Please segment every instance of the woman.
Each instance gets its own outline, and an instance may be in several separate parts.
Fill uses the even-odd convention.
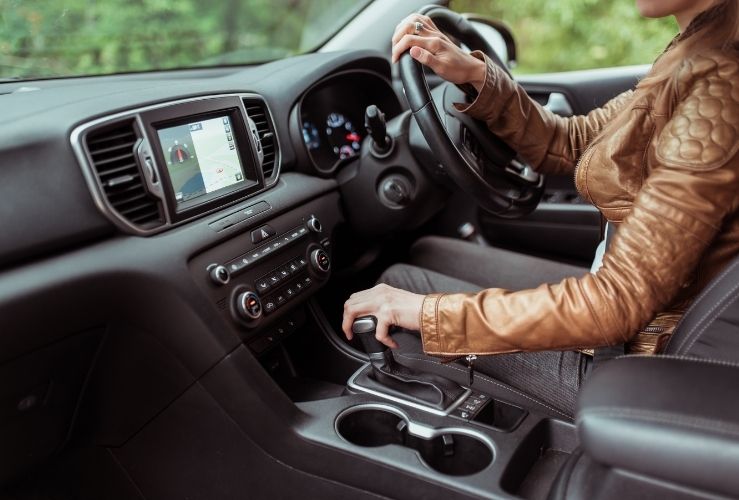
[[[572,415],[578,387],[591,360],[587,353],[594,348],[625,343],[627,352],[660,352],[689,302],[739,250],[739,156],[739,69],[737,0],[637,0],[638,9],[647,17],[676,16],[681,31],[639,85],[585,116],[563,119],[544,110],[481,53],[466,54],[441,34],[430,19],[416,14],[397,27],[393,40],[393,60],[406,51],[451,83],[472,85],[479,94],[471,105],[459,109],[482,121],[542,173],[574,173],[579,194],[596,206],[617,231],[593,271],[577,277],[577,269],[562,267],[559,278],[570,272],[576,275],[528,290],[526,257],[511,291],[500,288],[478,289],[501,284],[467,278],[469,288],[455,278],[455,265],[443,267],[451,278],[414,266],[393,266],[381,280],[410,290],[381,285],[352,295],[345,305],[343,329],[350,339],[353,318],[373,313],[378,319],[377,338],[390,347],[398,347],[388,331],[391,325],[420,332],[424,353],[440,356],[520,354],[487,357],[476,362],[480,369],[563,410]],[[495,251],[485,260],[480,251],[456,242],[456,261],[496,270]],[[420,243],[420,251],[439,257],[439,248],[452,244],[438,239]],[[535,263],[548,273],[543,279],[558,275],[554,264]]]

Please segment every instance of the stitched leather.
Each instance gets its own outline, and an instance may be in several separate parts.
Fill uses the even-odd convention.
[[[428,295],[423,305],[421,330],[426,353],[439,355],[492,354],[532,350],[554,350],[589,348],[631,341],[638,332],[644,331],[627,351],[651,352],[660,341],[663,345],[688,304],[739,251],[739,156],[739,64],[736,59],[715,51],[687,61],[677,77],[677,85],[667,84],[657,90],[624,95],[585,117],[562,119],[547,112],[527,97],[522,89],[493,67],[489,67],[485,86],[467,112],[486,121],[487,125],[542,171],[569,171],[589,144],[588,161],[577,168],[578,187],[594,202],[606,218],[620,227],[598,272],[518,292],[496,289],[469,294]],[[609,130],[593,145],[593,138],[617,112],[629,113],[624,126]],[[657,335],[646,334],[661,327]]]
[[[679,344],[675,343],[677,341],[675,337],[671,338],[666,348],[666,351],[681,354],[686,354],[708,327],[718,316],[718,314],[713,314],[717,306],[721,304],[736,291],[736,286],[719,300],[712,301],[714,305],[705,313],[701,317],[690,330],[685,333],[681,331],[682,324],[678,325],[677,330],[677,335],[680,339]],[[686,312],[685,319],[696,312],[696,307],[703,305],[704,300],[718,287],[727,285],[726,280],[733,278],[735,271],[739,265],[739,260],[735,260],[732,264],[725,269],[706,289],[702,291],[693,304]],[[690,345],[685,349],[686,344]]]
[[[709,169],[718,167],[728,158],[735,155],[739,146],[739,66],[727,65],[719,68],[719,63],[715,58],[698,56],[694,59],[687,61],[681,71],[679,87],[681,92],[685,94],[692,74],[704,74],[706,77],[695,83],[691,92],[679,105],[676,113],[678,117],[662,130],[656,157],[662,161],[697,169]]]

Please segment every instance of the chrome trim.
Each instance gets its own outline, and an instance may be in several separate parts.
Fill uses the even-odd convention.
[[[341,435],[338,429],[339,423],[342,419],[351,414],[359,411],[368,410],[374,410],[385,411],[393,414],[399,417],[405,421],[408,427],[408,432],[413,435],[425,439],[432,439],[440,435],[452,433],[457,434],[461,434],[476,438],[489,447],[493,455],[493,459],[490,465],[495,462],[495,444],[488,436],[474,429],[453,426],[435,427],[415,422],[404,412],[400,409],[383,403],[362,403],[342,410],[337,416],[334,422],[334,430],[340,438],[348,443],[353,444]]]
[[[265,98],[256,93],[229,93],[210,95],[174,100],[152,105],[145,106],[109,115],[86,122],[74,128],[70,135],[71,146],[79,163],[83,176],[96,206],[101,213],[120,229],[128,233],[143,236],[153,235],[189,222],[195,218],[200,218],[261,194],[276,184],[280,175],[282,156],[282,148],[272,112]],[[160,226],[150,229],[143,229],[133,224],[119,214],[109,202],[94,170],[92,159],[85,143],[86,135],[95,128],[126,119],[132,119],[134,123],[134,131],[139,139],[148,140],[144,132],[144,128],[140,113],[157,109],[215,98],[236,97],[240,99],[240,105],[245,117],[249,119],[243,99],[254,99],[262,102],[272,124],[276,149],[275,160],[275,168],[271,182],[265,179],[260,164],[260,170],[264,183],[263,189],[192,217],[176,223],[172,223],[172,215],[166,202],[162,203],[165,222]],[[159,176],[163,173],[152,155],[152,160]],[[146,177],[139,164],[140,172],[146,185]],[[134,156],[138,157],[135,150]]]
[[[347,384],[350,389],[379,397],[420,410],[439,416],[447,416],[467,398],[472,393],[471,389],[464,387],[465,391],[461,397],[450,405],[446,410],[438,410],[434,408],[386,394],[370,389],[365,388],[356,384],[356,379],[361,372],[366,368],[371,366],[371,363],[366,363],[356,371],[350,378]]]
[[[571,211],[584,212],[599,213],[598,209],[592,205],[585,203],[554,203],[542,202],[537,206],[536,210],[549,211]]]

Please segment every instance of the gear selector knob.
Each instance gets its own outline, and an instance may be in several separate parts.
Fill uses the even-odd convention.
[[[352,333],[358,336],[367,354],[382,353],[386,351],[389,348],[375,338],[377,320],[375,316],[364,316],[355,319],[352,326]]]

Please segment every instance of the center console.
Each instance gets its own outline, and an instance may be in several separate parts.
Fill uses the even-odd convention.
[[[310,416],[300,432],[305,438],[387,466],[443,486],[464,496],[491,498],[546,498],[560,472],[577,447],[574,424],[538,412],[535,407],[512,402],[509,396],[516,393],[488,389],[492,387],[505,388],[504,384],[487,385],[477,376],[467,382],[401,364],[388,349],[374,338],[376,319],[368,315],[354,321],[353,332],[360,339],[369,359],[350,377],[343,397],[298,403],[298,407]],[[450,374],[460,370],[448,369]]]

